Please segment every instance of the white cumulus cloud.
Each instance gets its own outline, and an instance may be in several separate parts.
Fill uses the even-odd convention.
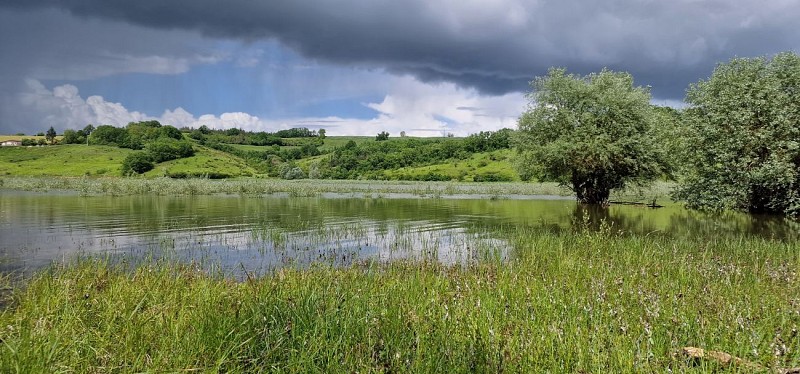
[[[201,126],[217,129],[238,128],[251,131],[273,131],[295,127],[326,128],[329,135],[373,135],[384,130],[397,137],[402,130],[409,136],[439,136],[450,133],[461,136],[480,131],[496,130],[505,127],[515,128],[517,115],[524,109],[525,101],[521,94],[508,94],[500,96],[482,96],[474,89],[462,88],[452,83],[430,84],[420,82],[412,77],[394,77],[389,91],[380,102],[363,103],[377,112],[374,118],[364,119],[334,117],[261,118],[252,114],[240,112],[195,115],[180,107],[164,111],[159,117],[129,110],[121,103],[110,102],[96,95],[84,99],[75,85],[65,84],[49,89],[37,80],[29,79],[25,91],[17,96],[14,104],[17,121],[26,124],[17,131],[34,132],[42,131],[42,127],[53,126],[58,130],[83,128],[86,124],[123,126],[130,122],[154,119],[173,126],[197,128]]]

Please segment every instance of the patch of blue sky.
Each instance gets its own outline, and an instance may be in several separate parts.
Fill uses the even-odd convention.
[[[134,73],[120,74],[89,80],[50,80],[43,83],[50,88],[64,84],[74,84],[84,98],[94,95],[102,96],[106,101],[122,103],[128,110],[159,116],[165,111],[180,107],[196,116],[229,112],[244,112],[264,118],[329,117],[366,119],[375,117],[376,112],[364,104],[372,102],[380,102],[385,95],[390,75],[380,70],[370,70],[338,65],[320,63],[299,57],[291,51],[275,43],[259,43],[247,46],[221,45],[221,50],[227,57],[216,63],[194,65],[185,73],[171,75]]]

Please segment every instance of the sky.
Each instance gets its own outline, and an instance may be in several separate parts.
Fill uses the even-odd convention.
[[[516,127],[516,120],[528,104],[529,82],[554,66],[582,75],[607,69],[631,72],[637,85],[650,86],[654,104],[681,107],[688,85],[710,76],[716,64],[738,57],[766,56],[800,49],[800,1],[796,0],[559,0],[135,0],[0,0],[0,134],[36,134],[52,126],[58,131],[108,124],[121,126],[133,121],[153,119],[179,127],[239,128],[254,131],[274,131],[293,127],[324,128],[329,135],[373,135],[382,131],[419,136],[459,135]]]

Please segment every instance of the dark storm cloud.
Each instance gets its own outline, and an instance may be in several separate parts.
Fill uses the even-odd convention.
[[[681,100],[688,84],[709,75],[715,64],[736,56],[755,56],[797,49],[800,39],[800,9],[794,1],[615,0],[608,1],[496,0],[492,1],[434,0],[397,0],[285,1],[229,0],[224,2],[205,0],[148,0],[126,1],[102,0],[0,0],[0,5],[8,7],[53,7],[66,10],[77,16],[123,21],[153,28],[193,30],[207,36],[250,41],[267,38],[275,38],[307,57],[335,63],[382,68],[394,73],[409,74],[428,82],[449,81],[491,94],[528,90],[528,80],[554,66],[562,66],[580,74],[607,68],[632,72],[638,84],[653,86],[654,96]]]

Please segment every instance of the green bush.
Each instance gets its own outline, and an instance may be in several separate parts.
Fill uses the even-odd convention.
[[[685,116],[688,128],[687,150],[689,166],[675,197],[685,201],[692,208],[716,210],[729,209],[800,216],[800,56],[793,53],[782,53],[773,58],[735,59],[726,64],[719,65],[709,79],[693,85],[688,92],[686,102],[691,105]]]
[[[510,182],[514,180],[513,177],[505,174],[494,172],[488,172],[484,173],[479,173],[473,176],[473,181],[478,182]]]
[[[160,136],[177,140],[181,140],[184,138],[182,133],[181,132],[181,131],[174,127],[169,125],[164,126],[159,128],[160,134]]]
[[[153,161],[157,163],[180,158],[190,157],[194,155],[194,150],[191,143],[185,140],[177,140],[170,138],[161,138],[146,144],[145,151],[150,154]]]
[[[139,174],[146,172],[153,169],[154,165],[152,157],[148,152],[132,152],[122,161],[122,174],[126,176],[128,175]]]
[[[127,130],[123,128],[119,128],[108,125],[100,125],[91,134],[89,138],[90,144],[119,146],[124,143],[125,139],[127,136]]]
[[[70,129],[64,130],[62,141],[65,144],[81,144],[85,143],[86,139],[84,135],[83,136],[83,131],[77,131]]]
[[[281,168],[281,178],[289,180],[298,179],[305,179],[306,175],[301,168],[298,167],[291,164],[284,164]]]

